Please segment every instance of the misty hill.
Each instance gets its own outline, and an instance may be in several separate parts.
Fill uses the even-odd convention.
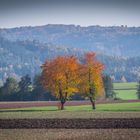
[[[51,58],[60,55],[76,55],[80,60],[84,52],[82,49],[73,48],[69,48],[62,46],[58,46],[51,44],[40,43],[37,41],[18,41],[12,42],[8,40],[1,38],[0,39],[0,79],[4,81],[8,76],[15,76],[13,77],[19,78],[24,75],[28,74],[32,77],[40,72],[40,67],[44,62],[46,58]],[[105,65],[105,69],[104,73],[108,74],[115,78],[115,82],[116,81],[120,80],[123,75],[128,81],[136,81],[138,77],[140,70],[140,57],[130,58],[125,58],[109,56],[104,54],[98,54],[97,57]]]
[[[93,50],[97,52],[99,61],[100,59],[105,66],[105,73],[112,76],[115,81],[119,81],[123,76],[128,81],[137,81],[140,74],[140,27],[130,27],[132,28],[124,27],[103,27],[97,26],[83,27],[71,25],[45,25],[47,26],[29,27],[25,27],[9,29],[0,29],[0,80],[5,80],[9,76],[13,76],[18,78],[24,75],[28,74],[32,77],[40,72],[40,67],[44,62],[46,58],[51,58],[60,55],[75,55],[80,59],[85,51]]]
[[[70,49],[62,46],[58,46],[50,44],[42,44],[36,41],[21,41],[13,42],[0,38],[0,78],[4,79],[9,76],[18,76],[16,77],[22,76],[26,74],[30,74],[28,75],[33,76],[38,73],[39,73],[40,69],[40,67],[44,62],[46,58],[53,58],[54,56],[63,55],[77,55],[75,56],[81,55],[83,51],[79,49]]]
[[[107,54],[107,55],[131,57],[140,56],[140,27],[132,27],[120,26],[122,27],[116,26],[108,27],[94,26],[84,27],[72,25],[47,25],[43,26],[29,27],[24,27],[8,29],[0,29],[0,35],[5,38],[11,41],[22,41],[29,40],[31,41],[36,40],[43,44],[45,43],[60,46],[65,46],[69,48],[77,48],[85,50],[92,50],[101,53]]]

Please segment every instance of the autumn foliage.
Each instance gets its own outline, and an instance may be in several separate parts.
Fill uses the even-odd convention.
[[[61,109],[64,109],[64,105],[69,96],[73,94],[78,92],[86,94],[89,98],[92,104],[94,110],[95,108],[95,104],[94,99],[95,101],[95,96],[101,94],[103,89],[102,84],[102,78],[101,74],[103,69],[103,65],[98,61],[95,58],[95,53],[91,52],[85,54],[83,63],[78,62],[76,57],[72,56],[59,56],[55,58],[50,60],[46,60],[46,61],[42,66],[42,83],[44,87],[48,90],[52,92],[52,94],[58,98],[61,102]]]
[[[79,73],[79,77],[81,80],[80,84],[79,84],[78,88],[81,93],[85,93],[89,98],[92,104],[93,109],[95,109],[95,98],[97,95],[101,95],[103,92],[103,87],[102,76],[102,72],[104,67],[102,63],[96,60],[96,54],[93,52],[89,52],[84,55],[84,59],[82,64],[80,64]]]
[[[61,109],[63,109],[63,106],[69,96],[75,92],[77,92],[77,87],[76,87],[79,81],[78,78],[78,64],[76,58],[73,56],[59,56],[51,60],[46,60],[45,64],[42,67],[42,82],[45,88],[51,91],[56,97],[60,99],[61,103]]]

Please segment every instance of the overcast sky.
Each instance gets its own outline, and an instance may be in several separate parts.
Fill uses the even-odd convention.
[[[32,26],[50,24],[72,24],[84,26],[94,25],[111,26],[123,25],[132,26],[140,26],[140,0],[0,0],[0,28],[18,27],[21,26]]]

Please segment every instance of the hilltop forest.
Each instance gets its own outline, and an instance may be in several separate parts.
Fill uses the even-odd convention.
[[[0,85],[6,81],[7,77],[13,77],[19,79],[27,74],[31,76],[32,80],[35,75],[40,73],[41,71],[40,67],[43,63],[46,58],[52,58],[59,55],[75,55],[80,60],[82,59],[84,52],[90,51],[94,51],[97,53],[97,57],[105,66],[104,74],[110,75],[114,81],[138,81],[140,73],[140,27],[115,26],[109,27],[94,26],[84,27],[72,25],[46,25],[44,26],[29,27],[25,27],[6,29],[0,29]]]

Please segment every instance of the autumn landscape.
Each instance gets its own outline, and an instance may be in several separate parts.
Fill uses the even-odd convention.
[[[0,3],[0,140],[93,140],[140,140],[140,14],[140,2],[137,0],[105,0],[47,0],[15,0],[11,1],[7,0],[1,0]]]

